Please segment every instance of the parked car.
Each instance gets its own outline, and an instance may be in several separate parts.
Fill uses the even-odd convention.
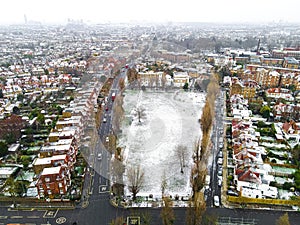
[[[238,197],[238,193],[232,190],[228,190],[227,193],[227,195],[234,196]]]
[[[109,137],[107,135],[106,139],[106,143],[110,142],[109,141]]]
[[[218,186],[221,187],[222,185],[222,180],[220,179],[218,179]]]
[[[224,170],[220,167],[218,170],[218,176],[222,176],[222,171]]]
[[[218,157],[222,158],[223,157],[223,153],[221,149],[218,154]]]
[[[106,123],[107,121],[107,119],[105,118],[103,118],[103,123]]]
[[[219,196],[215,195],[214,198],[214,205],[215,207],[219,207],[220,205]]]
[[[101,160],[102,158],[102,154],[100,153],[99,152],[97,156],[98,160]]]
[[[218,158],[217,164],[218,163],[220,165],[224,164],[223,163],[223,158]]]

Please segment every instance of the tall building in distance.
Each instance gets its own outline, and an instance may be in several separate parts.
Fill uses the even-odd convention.
[[[24,15],[24,21],[26,25],[27,23],[27,17],[25,13]]]

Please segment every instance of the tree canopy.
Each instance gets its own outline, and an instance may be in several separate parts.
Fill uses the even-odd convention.
[[[5,156],[8,152],[8,146],[6,142],[2,141],[0,141],[0,157]]]
[[[271,110],[269,106],[267,105],[263,106],[260,110],[260,114],[265,118],[269,118],[270,116],[270,112]]]

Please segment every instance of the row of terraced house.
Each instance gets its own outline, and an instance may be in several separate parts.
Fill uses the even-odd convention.
[[[270,184],[275,182],[283,184],[284,182],[293,183],[292,175],[296,170],[291,166],[286,166],[286,161],[282,161],[278,159],[270,158],[266,160],[268,157],[267,153],[270,152],[273,154],[284,155],[289,155],[288,149],[285,151],[281,150],[287,147],[282,140],[286,140],[292,148],[299,143],[299,138],[300,124],[293,121],[282,123],[275,123],[275,127],[276,131],[275,138],[263,136],[257,130],[257,122],[262,121],[266,122],[266,119],[254,116],[248,108],[248,100],[243,97],[243,96],[235,94],[230,97],[231,107],[231,112],[233,117],[231,126],[232,140],[231,144],[232,148],[232,163],[228,163],[228,168],[233,168],[233,180],[236,190],[240,192],[241,196],[253,198],[273,198],[288,199],[296,194],[292,191],[282,191]],[[275,142],[272,145],[270,141]],[[282,148],[279,152],[278,148]]]
[[[50,133],[46,143],[42,147],[39,153],[39,157],[34,160],[33,165],[34,172],[37,176],[36,185],[38,196],[40,198],[56,198],[64,196],[70,188],[71,184],[71,171],[73,171],[79,148],[82,144],[83,137],[89,135],[89,132],[94,132],[94,128],[89,128],[90,124],[95,124],[94,119],[94,107],[97,103],[97,98],[100,90],[98,82],[86,84],[86,88],[77,91],[77,95],[75,99],[71,101],[69,106],[64,109],[62,116],[57,122],[55,128]]]

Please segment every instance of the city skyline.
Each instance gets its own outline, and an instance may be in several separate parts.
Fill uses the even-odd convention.
[[[7,1],[2,3],[3,10],[0,16],[0,24],[11,24],[16,23],[20,24],[28,22],[55,23],[67,23],[69,19],[77,21],[82,21],[86,23],[117,22],[196,22],[231,23],[253,23],[276,22],[287,22],[296,23],[300,21],[297,11],[300,5],[299,1],[293,0],[287,0],[282,4],[274,4],[274,1],[268,0],[261,1],[254,0],[247,4],[241,4],[240,1],[234,0],[225,1],[221,0],[215,0],[206,2],[191,0],[187,0],[182,2],[167,0],[165,1],[153,0],[147,4],[137,0],[131,0],[123,1],[119,0],[105,1],[105,2],[93,0],[77,1],[61,1],[55,0],[41,3],[40,1],[34,0],[29,0],[23,1],[17,0]]]

